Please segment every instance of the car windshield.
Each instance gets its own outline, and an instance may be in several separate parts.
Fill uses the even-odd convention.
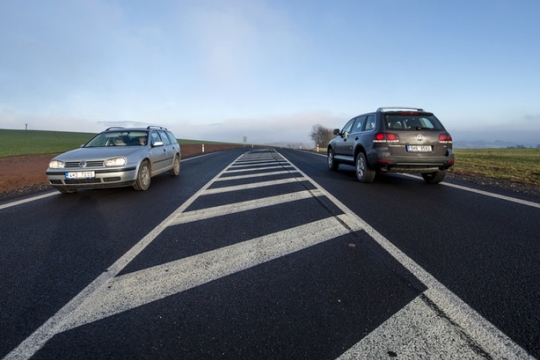
[[[145,146],[148,142],[148,132],[139,130],[135,131],[127,130],[109,131],[101,133],[96,136],[83,146],[87,148],[92,147],[119,146]]]
[[[444,130],[443,126],[437,118],[432,114],[413,113],[411,114],[386,114],[386,124],[388,129],[413,130]]]

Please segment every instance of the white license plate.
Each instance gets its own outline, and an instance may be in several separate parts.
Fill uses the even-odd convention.
[[[410,152],[431,152],[432,150],[432,146],[418,146],[420,145],[414,146],[408,145],[407,147],[407,151]]]
[[[65,174],[65,178],[69,180],[70,179],[83,179],[94,178],[95,176],[95,172],[93,171],[86,171],[84,172],[66,172]]]

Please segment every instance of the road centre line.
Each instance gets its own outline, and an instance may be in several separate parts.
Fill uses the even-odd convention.
[[[254,174],[244,175],[229,176],[223,177],[216,179],[216,182],[221,181],[225,181],[243,179],[254,178],[259,177],[263,177],[277,175],[290,174],[290,171],[274,171],[272,172],[258,173]]]
[[[252,200],[224,205],[185,212],[180,213],[170,224],[172,226],[211,218],[260,208],[297,201],[305,199],[313,198],[315,193],[311,191],[304,190],[295,193],[291,193]]]
[[[340,220],[334,217],[324,219],[228,246],[150,268],[131,273],[112,279],[107,286],[102,288],[101,292],[80,307],[60,331],[64,331],[167,297],[275,259],[304,249],[336,237],[347,234],[351,231],[344,226],[342,222],[347,222],[346,215],[340,215]]]
[[[246,168],[235,170],[230,170],[226,172],[228,173],[237,173],[253,171],[266,171],[272,169],[282,169],[287,167],[287,165],[279,165],[277,166],[260,167],[254,168]]]
[[[272,186],[282,184],[298,182],[307,180],[300,178],[287,178],[285,179],[259,182],[241,185],[230,186],[226,187],[222,187],[209,189],[204,192],[204,195],[214,194],[240,190],[250,189],[268,186]]]
[[[257,167],[263,168],[271,166],[275,166],[276,162],[276,161],[269,162],[265,161],[264,164],[257,164]],[[248,167],[253,168],[253,165],[256,165],[252,163],[247,163],[245,164],[232,166],[234,167],[231,169],[237,169],[244,168]],[[278,163],[280,163],[279,161]]]

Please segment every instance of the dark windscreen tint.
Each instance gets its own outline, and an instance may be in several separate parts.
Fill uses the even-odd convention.
[[[444,130],[444,128],[440,122],[433,114],[429,113],[415,113],[407,114],[402,113],[398,114],[386,114],[385,116],[387,129],[406,130]]]

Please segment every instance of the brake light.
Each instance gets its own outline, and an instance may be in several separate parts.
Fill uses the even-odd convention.
[[[399,142],[399,136],[398,134],[386,133],[377,133],[373,139],[373,142],[380,143]]]
[[[451,135],[447,133],[444,133],[439,135],[439,143],[452,143],[452,139]]]
[[[374,137],[373,143],[394,143],[399,142],[399,137],[397,134],[389,133],[377,133]]]

